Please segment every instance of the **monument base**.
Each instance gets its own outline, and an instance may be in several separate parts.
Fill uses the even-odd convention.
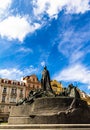
[[[8,124],[39,124],[90,124],[90,110],[86,107],[73,109],[69,111],[68,110],[73,100],[73,98],[67,97],[44,97],[42,98],[37,98],[33,104],[29,105],[24,104],[20,106],[13,106],[11,109],[10,115],[9,117]],[[84,105],[87,103],[83,101],[82,102],[84,102]],[[81,102],[81,100],[79,101]]]

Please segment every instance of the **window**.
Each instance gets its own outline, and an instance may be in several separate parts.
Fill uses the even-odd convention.
[[[12,94],[16,94],[17,89],[16,88],[12,88],[11,94],[12,92]]]
[[[5,87],[4,86],[3,93],[6,93],[7,88]]]
[[[15,97],[11,97],[10,100],[11,103],[16,103],[16,98]]]
[[[7,79],[6,81],[5,79],[5,83],[8,83]]]
[[[23,90],[21,88],[20,93],[21,94],[23,94]]]
[[[14,80],[13,84],[16,85],[16,82]]]
[[[2,96],[2,102],[5,102],[5,96]]]
[[[4,111],[5,106],[3,105],[1,105],[1,112],[5,112]]]
[[[1,105],[1,109],[2,109],[6,106],[3,105]]]
[[[20,93],[20,97],[23,97],[23,90],[21,88]]]

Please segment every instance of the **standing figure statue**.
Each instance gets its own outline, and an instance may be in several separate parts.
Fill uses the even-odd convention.
[[[53,91],[52,90],[50,83],[50,78],[49,71],[48,71],[46,66],[45,66],[43,71],[42,72],[41,85],[43,89],[43,91],[51,91],[49,90]]]

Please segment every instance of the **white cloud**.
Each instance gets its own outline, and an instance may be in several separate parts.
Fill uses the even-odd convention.
[[[12,0],[0,0],[0,9],[3,9],[4,10],[11,4]]]
[[[89,87],[90,83],[90,70],[84,66],[80,64],[75,64],[77,65],[72,65],[64,69],[60,72],[54,75],[53,79],[59,80],[60,82],[60,80],[74,82],[74,81],[82,83],[88,84]]]
[[[15,80],[19,80],[22,78],[20,77],[26,76],[32,74],[36,74],[38,71],[38,69],[32,66],[28,67],[30,68],[25,68],[21,71],[20,69],[14,68],[4,69],[0,69],[0,77],[3,78],[11,79]]]
[[[1,69],[0,72],[0,76],[1,78],[14,79],[19,79],[23,74],[24,73],[19,70],[15,68],[11,68],[13,69]]]
[[[79,13],[84,13],[89,10],[90,10],[90,6],[89,4],[90,0],[75,0],[75,2],[72,0],[33,0],[34,2],[33,1],[34,9],[34,13],[36,16],[39,15],[44,15],[42,14],[46,13],[50,16],[48,17],[57,17],[58,13],[62,10],[64,9],[66,12],[67,13],[72,13],[70,14],[74,13],[78,14]]]
[[[41,64],[41,66],[45,66],[46,62],[45,64],[45,61],[42,61]]]
[[[22,17],[18,16],[14,17],[16,16],[9,16],[8,18],[3,20],[3,21],[0,22],[0,33],[1,37],[8,37],[9,40],[15,39],[19,39],[19,41],[23,41],[23,40],[28,33],[32,33],[33,32],[41,26],[37,23],[34,23],[33,25],[29,23],[26,17]]]
[[[3,17],[3,14],[5,17],[6,13],[8,13],[8,9],[10,8],[12,1],[13,0],[0,0],[0,18]]]
[[[17,52],[21,52],[28,53],[33,53],[33,50],[29,48],[22,47],[18,50],[17,51]]]
[[[0,0],[0,35],[3,39],[4,37],[8,38],[8,40],[18,39],[18,40],[22,42],[27,34],[29,33],[33,33],[36,29],[40,28],[41,25],[37,23],[34,22],[33,24],[32,19],[30,21],[30,18],[26,16],[25,17],[23,13],[23,16],[18,15],[21,13],[17,12],[19,13],[15,15],[17,16],[12,15],[14,14],[14,10],[17,10],[14,7],[14,5],[12,9],[11,8],[14,3],[13,4],[13,0]]]
[[[0,33],[1,37],[6,37],[10,40],[17,39],[22,42],[28,33],[32,33],[37,29],[39,29],[42,25],[38,24],[40,23],[35,23],[32,19],[36,20],[35,19],[42,23],[44,23],[44,18],[42,22],[41,19],[46,12],[50,18],[55,17],[53,18],[57,18],[59,12],[63,10],[64,9],[66,13],[74,13],[78,14],[79,13],[83,13],[89,10],[90,10],[89,2],[90,0],[75,0],[75,2],[72,1],[74,0],[33,0],[33,4],[32,6],[34,13],[32,17],[32,15],[29,17],[33,18],[29,21],[27,19],[25,16],[13,16],[12,13],[15,9],[16,10],[13,5],[12,11],[10,7],[14,4],[13,1],[14,0],[0,0]],[[19,15],[21,12],[19,13],[18,11]]]
[[[72,1],[74,0],[69,0],[67,4],[66,5],[66,9],[67,13],[72,13],[70,14],[74,13],[78,14],[79,13],[84,13],[89,10],[90,10],[90,5],[89,4],[90,0],[75,0],[75,2]]]

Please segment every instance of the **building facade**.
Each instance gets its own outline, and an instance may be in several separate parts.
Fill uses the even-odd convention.
[[[6,114],[10,112],[11,106],[14,106],[20,99],[25,98],[25,92],[26,90],[25,83],[23,82],[13,80],[5,79],[1,79],[0,77],[0,113],[2,113]]]
[[[57,94],[60,94],[60,92],[63,92],[63,88],[62,83],[55,80],[51,80],[51,86],[53,90],[55,93],[55,94],[59,95]]]
[[[36,90],[41,88],[41,84],[36,75],[32,74],[34,75],[27,76],[22,79],[22,81],[25,83],[26,87],[26,98],[31,90]]]

